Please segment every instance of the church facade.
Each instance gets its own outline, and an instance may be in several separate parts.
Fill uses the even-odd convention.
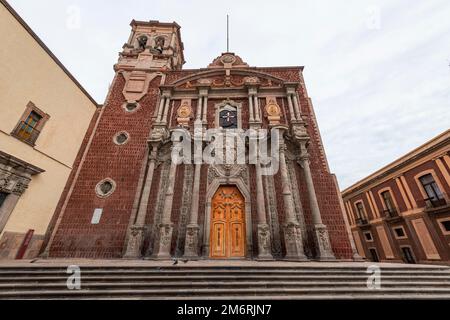
[[[179,24],[154,21],[146,22],[132,20],[132,33],[119,56],[114,78],[104,105],[93,119],[46,236],[41,255],[46,257],[129,258],[167,259],[178,257],[193,259],[226,259],[351,260],[355,254],[345,221],[336,180],[329,170],[312,104],[307,94],[302,73],[303,67],[251,67],[234,53],[224,52],[203,69],[183,69],[184,57]],[[267,152],[264,158],[261,152],[264,148]]]

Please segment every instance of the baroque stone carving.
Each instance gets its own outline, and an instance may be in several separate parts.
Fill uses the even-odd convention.
[[[298,224],[292,223],[285,223],[284,230],[285,241],[286,251],[286,259],[301,260],[306,260],[306,257],[303,252],[303,246],[301,238],[301,231]]]
[[[270,125],[277,125],[280,123],[281,113],[281,109],[277,102],[275,97],[268,97],[265,109],[267,113],[267,117]]]
[[[186,99],[181,101],[181,105],[179,107],[177,111],[177,121],[179,125],[183,126],[187,126],[189,123],[190,117],[192,113],[191,100]]]
[[[248,185],[248,170],[246,165],[230,165],[224,164],[226,165],[210,165],[208,169],[208,186],[212,183],[215,178],[241,178]]]
[[[317,258],[323,261],[324,260],[334,260],[336,259],[332,250],[331,246],[327,229],[325,225],[321,224],[319,225],[315,225],[314,228],[314,237],[316,242],[316,246],[318,249],[318,254]]]
[[[259,224],[258,227],[258,259],[272,259],[271,248],[271,243],[270,230],[268,225],[266,224]]]

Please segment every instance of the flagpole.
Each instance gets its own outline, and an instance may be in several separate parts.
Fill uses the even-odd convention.
[[[227,13],[227,52],[229,52],[229,16]]]

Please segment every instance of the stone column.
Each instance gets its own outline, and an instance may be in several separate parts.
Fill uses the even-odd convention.
[[[158,114],[157,117],[156,122],[160,122],[162,121],[162,117],[165,101],[165,97],[163,96],[161,96],[158,110]]]
[[[300,105],[298,99],[297,93],[293,93],[292,95],[294,104],[294,109],[297,120],[302,120],[301,116]]]
[[[310,168],[309,155],[306,149],[306,141],[301,143],[301,147],[300,164],[303,169],[308,195],[314,228],[314,236],[316,244],[317,250],[317,258],[320,260],[336,260],[332,250],[329,239],[327,228],[322,221],[314,185]]]
[[[261,121],[260,112],[259,103],[257,95],[256,94],[253,96],[254,100],[255,117],[255,119],[258,123],[259,122]]]
[[[285,218],[284,233],[286,249],[286,255],[285,259],[300,260],[305,260],[307,259],[304,252],[300,227],[295,212],[294,205],[290,183],[285,156],[286,144],[285,146],[283,135],[280,133],[280,138],[279,165],[282,182],[282,190],[285,212]]]
[[[291,118],[291,120],[296,120],[296,119],[293,108],[292,95],[288,93],[287,97],[289,110]]]
[[[194,136],[194,146],[196,150],[195,156],[200,158],[194,158],[195,163],[192,196],[191,208],[190,213],[190,219],[186,229],[184,257],[190,259],[199,259],[199,232],[200,228],[198,224],[199,196],[200,188],[201,162],[202,161],[201,156],[202,146],[201,142],[202,136]]]
[[[156,144],[152,146],[152,150],[149,156],[149,164],[146,178],[143,190],[141,195],[138,212],[136,216],[135,222],[131,228],[128,240],[126,252],[124,258],[134,259],[141,257],[141,250],[145,232],[146,231],[145,222],[147,211],[149,198],[153,179],[154,172],[157,156],[158,149]]]
[[[257,197],[256,201],[257,205],[258,231],[258,260],[272,260],[273,258],[271,251],[271,237],[269,225],[267,224],[264,193],[262,178],[261,173],[261,165],[259,161],[255,164],[256,170],[256,181]]]
[[[168,115],[170,107],[170,96],[166,96],[165,99],[165,103],[164,114],[162,122],[165,123],[167,123],[168,119]]]
[[[172,238],[173,224],[171,221],[171,217],[173,201],[176,172],[177,166],[176,162],[172,161],[169,170],[168,185],[165,196],[162,217],[161,222],[159,226],[159,242],[157,245],[155,255],[154,257],[157,259],[170,259],[171,241]],[[179,152],[180,148],[175,140],[172,150],[176,153]]]
[[[249,94],[249,98],[248,96],[249,102],[249,121],[252,122],[254,121],[254,116],[253,103],[253,99],[252,95]]]
[[[197,120],[201,119],[202,111],[202,98],[204,97],[200,96],[198,98],[196,114],[196,120]]]
[[[203,116],[202,120],[205,125],[207,122],[207,106],[208,98],[206,94],[204,97],[203,95]]]

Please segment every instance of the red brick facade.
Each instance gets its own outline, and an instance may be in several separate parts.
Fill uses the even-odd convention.
[[[450,201],[448,197],[450,190],[450,132],[447,131],[368,177],[343,191],[343,196],[348,217],[359,254],[373,261],[377,260],[394,262],[421,263],[448,263],[450,259]],[[432,187],[435,192],[426,189],[420,179],[430,174]],[[382,192],[388,191],[393,200],[393,208],[388,208],[386,202],[382,197]],[[363,217],[357,212],[356,203],[363,200],[364,208]],[[387,241],[383,241],[383,237],[378,232],[383,230],[386,234]]]
[[[308,148],[311,173],[323,223],[327,228],[332,251],[336,259],[351,259],[353,254],[344,221],[334,180],[329,171],[311,101],[306,93],[301,67],[271,68],[249,68],[239,57],[232,55],[236,62],[228,69],[216,61],[207,69],[181,71],[181,61],[168,60],[168,67],[154,67],[154,59],[144,72],[149,80],[148,86],[137,101],[139,105],[135,111],[127,112],[124,107],[138,91],[129,89],[134,75],[142,71],[136,66],[130,68],[128,57],[141,56],[148,51],[137,53],[132,40],[116,66],[117,73],[98,121],[94,118],[92,127],[85,139],[84,146],[92,139],[88,149],[81,148],[74,170],[65,190],[48,233],[47,242],[50,257],[120,258],[124,256],[133,226],[143,201],[147,201],[144,238],[140,253],[145,256],[151,256],[158,242],[157,224],[163,214],[162,201],[167,196],[164,191],[171,179],[167,175],[170,165],[163,157],[165,146],[160,147],[152,177],[150,191],[146,199],[144,184],[149,175],[149,140],[152,136],[165,90],[171,91],[168,116],[168,131],[178,127],[178,111],[183,99],[190,99],[192,109],[188,127],[191,132],[197,110],[199,89],[202,85],[197,80],[206,78],[210,81],[207,106],[207,128],[217,127],[215,107],[228,98],[241,107],[242,130],[250,127],[249,99],[245,82],[248,77],[258,77],[258,101],[261,113],[260,127],[270,128],[266,107],[266,96],[274,96],[280,108],[280,125],[290,127],[292,122],[285,88],[293,83],[309,141]],[[193,164],[177,165],[170,219],[172,226],[170,256],[179,256],[183,254],[186,224],[189,219],[190,194],[186,195],[186,188],[192,188]],[[304,219],[304,228],[307,236],[302,240],[307,257],[313,259],[318,253],[314,238],[314,227],[304,172],[296,159],[300,151],[296,143],[289,143],[287,164],[291,171],[290,183],[293,190],[299,190],[293,197],[300,200],[296,214]],[[286,252],[283,229],[286,219],[281,174],[277,173],[273,178],[275,205],[280,232],[281,254],[275,258],[282,258]],[[201,230],[205,225],[210,168],[204,163],[200,171],[198,223]],[[257,221],[256,197],[257,193],[255,166],[247,165],[249,195],[251,199],[251,221]],[[103,197],[96,192],[97,183],[109,177],[115,183],[114,190],[110,195]],[[247,257],[255,257],[258,251],[258,229],[256,223],[252,223],[252,251]],[[123,146],[113,142],[114,136],[121,131],[127,131],[129,138]],[[97,207],[103,210],[99,224],[91,224],[92,214]],[[138,36],[139,27],[146,23],[134,22],[134,37]],[[166,28],[172,32],[176,26],[160,24],[156,28]],[[267,217],[270,221],[270,203],[266,196]],[[180,50],[182,43],[163,50]],[[175,59],[167,53],[158,59]],[[179,41],[176,33],[172,33],[173,42]],[[206,235],[200,231],[200,243]]]

